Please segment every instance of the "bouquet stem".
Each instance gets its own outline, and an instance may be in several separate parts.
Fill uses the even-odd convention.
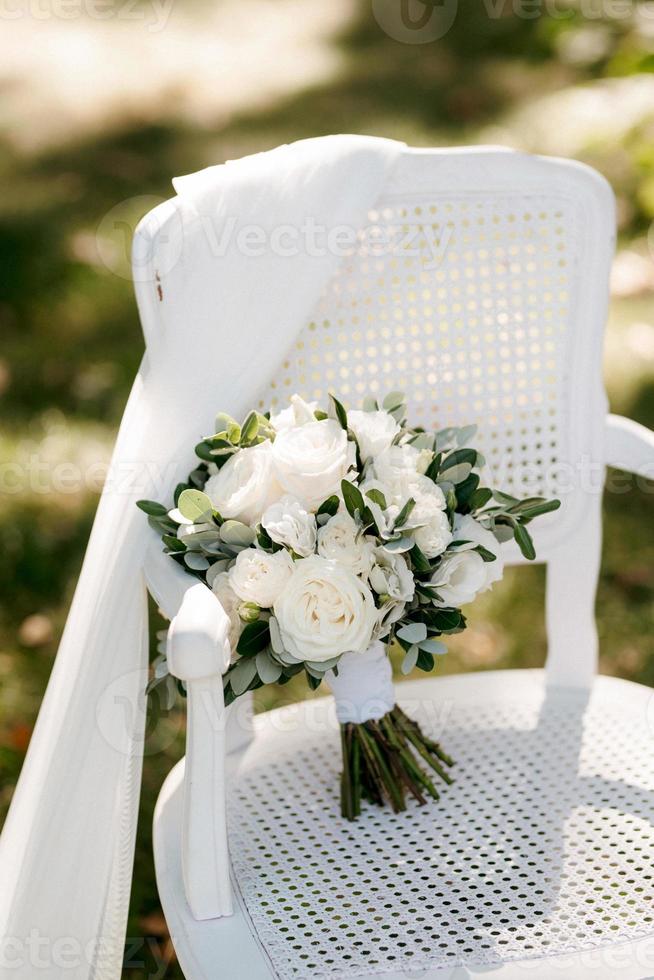
[[[341,813],[347,820],[354,820],[360,814],[362,798],[378,805],[389,804],[395,813],[405,810],[407,795],[413,796],[421,805],[427,803],[427,796],[438,800],[439,794],[434,784],[434,775],[449,785],[453,780],[447,770],[454,763],[437,743],[423,734],[418,724],[409,717],[396,705],[381,718],[360,723],[341,723],[341,738],[343,769],[341,777]],[[433,776],[426,771],[421,762],[433,771]]]

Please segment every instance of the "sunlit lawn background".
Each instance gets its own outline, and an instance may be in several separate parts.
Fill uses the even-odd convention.
[[[421,45],[400,43],[386,36],[374,21],[369,0],[253,0],[176,3],[162,29],[149,30],[156,18],[142,0],[143,21],[116,14],[107,20],[21,17],[3,24],[0,40],[0,180],[0,458],[44,471],[31,485],[0,497],[0,715],[0,815],[10,802],[74,587],[97,499],[95,488],[83,493],[54,491],[47,475],[70,461],[85,468],[106,460],[143,345],[121,243],[97,230],[105,213],[121,202],[144,195],[171,196],[170,177],[293,139],[340,131],[381,134],[424,146],[488,142],[584,159],[609,178],[618,196],[620,235],[607,344],[606,380],[613,409],[654,427],[654,266],[647,236],[654,214],[654,21],[654,4],[636,4],[620,19],[600,16],[600,4],[570,2],[566,16],[517,17],[506,3],[504,15],[489,16],[483,3],[462,4],[453,27],[441,41]],[[630,484],[606,498],[604,558],[598,605],[603,671],[654,685],[653,603],[654,573],[653,497]],[[442,669],[452,671],[541,665],[545,651],[542,603],[545,575],[538,567],[513,572],[473,610],[470,629],[455,641]],[[165,976],[177,977],[156,895],[151,855],[150,816],[162,779],[183,750],[183,708],[153,721],[146,765],[129,935],[151,937],[142,967],[134,963],[125,976],[150,976],[169,958]],[[136,201],[119,212],[132,225],[156,200]],[[280,695],[267,692],[268,706]]]

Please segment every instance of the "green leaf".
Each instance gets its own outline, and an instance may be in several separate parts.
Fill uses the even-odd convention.
[[[148,500],[140,500],[136,502],[136,506],[140,508],[143,512],[151,516],[158,517],[163,517],[167,515],[167,508],[157,502]]]
[[[447,470],[462,464],[468,464],[470,468],[474,467],[477,462],[478,454],[476,450],[469,448],[462,448],[451,452],[443,461],[441,468],[441,473],[446,479],[451,480],[450,476],[446,474]]]
[[[322,503],[316,513],[317,517],[323,514],[333,516],[337,513],[340,503],[339,499],[336,495],[332,495]]]
[[[458,447],[464,447],[476,434],[478,429],[477,425],[469,425],[458,429],[456,436],[456,442]]]
[[[272,615],[269,620],[270,643],[274,652],[278,654],[283,654],[285,651],[277,619]]]
[[[409,498],[409,499],[402,508],[394,523],[394,529],[398,529],[403,528],[415,506],[415,498]]]
[[[246,547],[254,542],[256,535],[255,530],[239,521],[229,519],[224,522],[220,529],[220,537],[224,543],[231,545],[242,547]]]
[[[413,670],[417,663],[420,651],[418,645],[411,645],[407,651],[402,661],[400,669],[403,675],[407,675]]]
[[[419,669],[428,672],[434,669],[434,659],[432,654],[426,650],[420,649],[417,660],[416,665]]]
[[[385,396],[382,403],[382,407],[387,413],[391,414],[399,409],[404,407],[406,400],[405,393],[398,391],[392,391]]]
[[[458,630],[464,621],[464,618],[459,609],[441,609],[432,611],[428,618],[431,626],[440,633],[449,633],[447,632]]]
[[[213,513],[213,506],[209,497],[203,491],[191,489],[187,489],[182,492],[179,498],[178,505],[178,509],[185,518],[195,523],[205,521],[211,517]]]
[[[385,550],[391,553],[403,553],[411,550],[414,544],[413,538],[408,535],[401,535],[401,536],[393,538],[384,542],[383,546]]]
[[[257,436],[259,429],[259,419],[257,411],[251,411],[243,423],[241,430],[241,443],[249,443]]]
[[[209,567],[209,563],[205,557],[196,552],[187,551],[184,557],[184,562],[189,569],[200,572],[206,571]]]
[[[242,632],[237,645],[237,651],[241,656],[246,658],[255,656],[270,643],[270,632],[268,622],[262,620],[254,623],[247,624]]]
[[[512,506],[521,502],[516,498],[498,490],[494,490],[492,493],[493,497],[497,502],[505,505]]]
[[[448,649],[446,645],[440,641],[434,638],[427,638],[419,644],[420,649],[434,655],[438,655],[438,656],[446,654]]]
[[[169,550],[175,552],[183,552],[187,551],[185,543],[175,536],[166,534],[167,535],[162,535],[162,541]]]
[[[431,569],[431,565],[429,561],[417,545],[414,544],[409,554],[414,568],[416,572],[421,573],[429,572]]]
[[[239,696],[247,690],[257,674],[257,663],[255,658],[239,660],[229,671],[229,681],[232,689],[235,695]]]
[[[256,665],[258,674],[264,684],[275,683],[281,675],[282,671],[282,667],[272,659],[268,651],[265,649],[259,652],[256,656]]]
[[[210,445],[204,440],[195,445],[195,454],[201,459],[208,462],[215,462],[216,458]]]
[[[379,489],[373,488],[367,490],[365,496],[378,505],[383,510],[387,510],[387,502],[385,496]]]
[[[481,545],[477,545],[473,550],[477,552],[482,558],[486,562],[492,562],[497,560],[497,555],[485,548]]]
[[[396,636],[400,639],[410,644],[418,644],[423,642],[427,637],[427,628],[425,624],[412,622],[405,625],[396,631]]]
[[[343,429],[347,431],[348,426],[347,419],[347,414],[342,404],[336,399],[334,395],[330,393],[330,415],[337,420]]]
[[[556,499],[534,498],[529,498],[518,503],[510,508],[510,514],[520,515],[523,520],[531,520],[536,517],[559,509],[561,504],[560,500]]]
[[[475,511],[482,508],[492,499],[493,495],[492,491],[488,488],[483,487],[475,490],[468,500],[468,505],[471,511]]]
[[[363,497],[358,487],[346,480],[341,480],[341,487],[344,501],[347,509],[351,516],[355,517],[356,512],[362,513],[365,505]]]
[[[536,556],[536,552],[534,546],[531,536],[524,526],[516,522],[514,526],[514,536],[522,554],[527,560],[534,560]]]

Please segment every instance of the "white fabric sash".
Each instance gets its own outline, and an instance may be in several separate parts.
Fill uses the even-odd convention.
[[[0,844],[0,976],[4,980],[119,978],[130,889],[144,734],[144,690],[147,672],[146,598],[142,572],[144,556],[154,534],[134,504],[140,497],[168,500],[174,486],[193,467],[192,444],[213,429],[213,414],[223,408],[241,417],[273,374],[337,266],[338,257],[309,250],[300,234],[296,254],[278,254],[270,246],[257,258],[244,254],[235,235],[218,250],[215,244],[229,221],[273,230],[282,225],[300,228],[307,219],[329,228],[346,224],[360,229],[401,149],[401,144],[368,138],[344,136],[305,141],[176,180],[177,196],[165,227],[168,253],[179,256],[151,287],[151,299],[139,298],[148,349],[128,402],[65,631]]]

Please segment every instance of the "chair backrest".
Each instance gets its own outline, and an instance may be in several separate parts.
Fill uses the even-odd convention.
[[[411,419],[429,428],[475,423],[480,427],[476,443],[485,454],[490,484],[510,492],[561,496],[562,510],[541,520],[535,536],[539,558],[548,562],[549,669],[553,681],[585,684],[593,671],[596,653],[593,607],[600,545],[599,510],[603,481],[606,402],[601,373],[602,340],[607,308],[608,276],[614,241],[614,202],[609,186],[597,173],[577,163],[529,156],[492,147],[443,150],[405,150],[352,250],[347,234],[330,246],[345,252],[337,273],[290,350],[282,351],[265,390],[251,393],[254,405],[279,407],[292,392],[323,402],[331,389],[348,405],[357,407],[364,395],[400,390],[407,394]],[[507,559],[520,561],[517,549],[508,548]],[[153,284],[141,283],[138,291],[152,290]]]

